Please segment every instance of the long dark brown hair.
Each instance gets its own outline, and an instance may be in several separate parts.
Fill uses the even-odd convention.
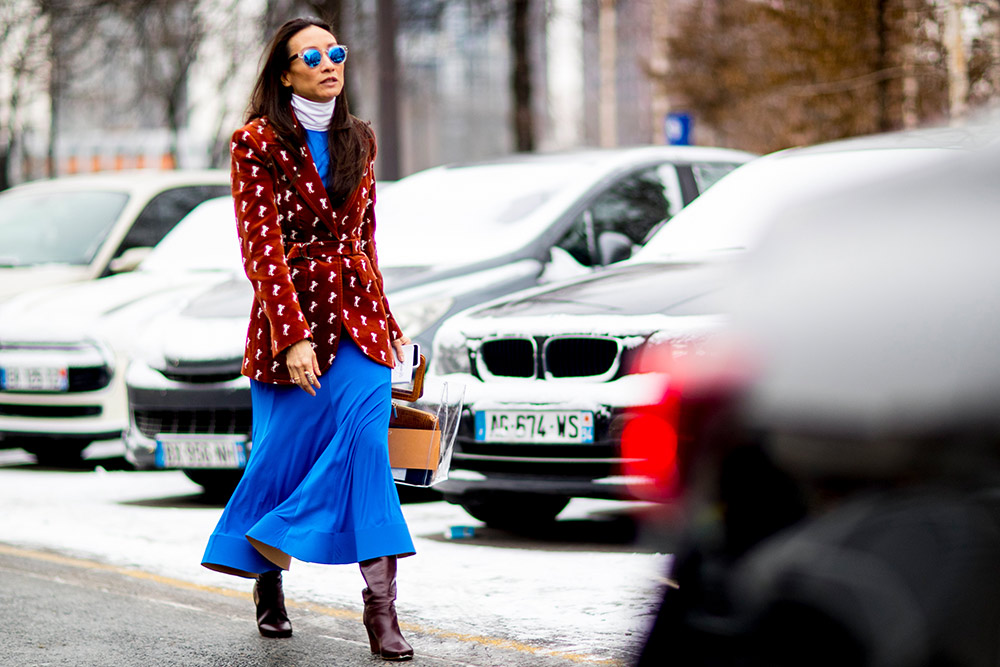
[[[310,26],[316,26],[332,33],[330,26],[317,18],[297,18],[288,21],[278,28],[267,48],[267,55],[251,95],[246,118],[246,122],[265,116],[280,141],[297,160],[303,161],[299,148],[307,143],[302,125],[296,126],[291,106],[292,89],[281,84],[281,76],[288,70],[290,55],[287,42],[298,32]],[[350,114],[346,91],[342,90],[337,100],[329,131],[330,169],[327,191],[331,203],[336,206],[343,202],[358,186],[369,158],[372,138],[372,132],[367,123]]]

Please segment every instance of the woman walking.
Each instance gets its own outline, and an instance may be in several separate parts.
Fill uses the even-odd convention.
[[[385,659],[408,660],[414,653],[399,630],[395,609],[396,558],[415,553],[388,464],[387,434],[391,400],[390,370],[407,342],[388,309],[374,243],[374,135],[369,126],[350,114],[343,92],[346,51],[323,22],[298,18],[282,25],[273,38],[250,100],[247,123],[232,136],[232,186],[244,265],[255,292],[242,371],[251,379],[253,449],[243,476],[208,543],[202,565],[214,570],[253,579],[259,632],[266,637],[290,637],[293,630],[285,612],[281,575],[293,558],[318,563],[359,563],[364,580],[364,620],[372,652]]]

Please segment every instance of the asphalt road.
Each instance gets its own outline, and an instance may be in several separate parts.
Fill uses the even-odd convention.
[[[372,665],[385,664],[370,654],[362,623],[357,612],[289,601],[295,635],[289,640],[264,639],[256,632],[250,595],[205,587],[55,554],[0,545],[0,664],[22,667],[57,665],[135,667],[205,666],[220,667],[292,667]],[[492,644],[467,637],[427,636],[405,630],[418,655],[411,664],[451,666],[478,665],[555,667],[581,663],[577,660],[540,655],[517,645]]]
[[[0,517],[0,666],[67,665],[79,666],[244,665],[290,666],[384,664],[370,654],[360,615],[360,579],[355,570],[298,564],[285,589],[296,636],[289,640],[262,639],[256,631],[249,581],[214,576],[176,563],[197,563],[204,536],[213,526],[222,503],[202,495],[179,473],[133,473],[111,452],[95,452],[74,469],[43,468],[21,450],[0,450],[0,494],[5,512]],[[412,664],[498,666],[631,665],[662,582],[663,541],[648,534],[651,507],[640,504],[584,503],[541,534],[516,534],[476,525],[474,538],[447,540],[443,527],[471,520],[459,509],[425,494],[403,498],[414,539],[420,542],[421,558],[409,561],[400,622],[417,655]]]

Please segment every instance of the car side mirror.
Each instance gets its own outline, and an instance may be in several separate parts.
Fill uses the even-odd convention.
[[[151,253],[153,249],[149,247],[135,247],[127,250],[110,262],[109,267],[110,272],[114,274],[129,272],[135,270],[141,263]]]
[[[581,265],[567,250],[554,245],[549,251],[549,261],[545,263],[543,270],[538,279],[539,283],[548,283],[571,279],[589,272],[591,268]]]
[[[599,259],[602,266],[607,265],[624,260],[630,257],[632,253],[634,244],[629,237],[621,233],[613,231],[604,231],[599,235],[597,240]]]

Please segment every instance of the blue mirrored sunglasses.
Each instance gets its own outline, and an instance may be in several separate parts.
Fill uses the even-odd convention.
[[[310,68],[314,68],[321,64],[323,52],[317,48],[310,47],[297,54],[291,56],[289,63],[299,58]],[[325,53],[332,63],[337,64],[343,63],[346,59],[348,50],[346,46],[340,45],[330,47]]]

